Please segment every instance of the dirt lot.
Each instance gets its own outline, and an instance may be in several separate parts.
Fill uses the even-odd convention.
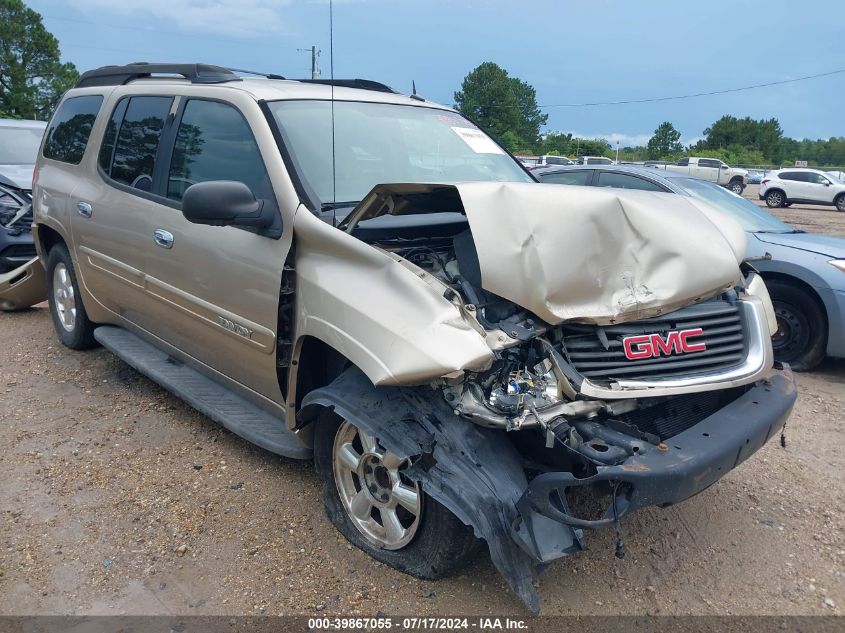
[[[0,498],[0,614],[261,614],[525,614],[485,556],[457,577],[435,583],[419,581],[381,565],[347,544],[326,520],[318,499],[319,482],[309,464],[288,462],[253,447],[204,418],[103,350],[77,354],[57,344],[45,306],[0,318],[0,468],[5,472]],[[711,489],[676,507],[644,510],[624,522],[627,558],[615,559],[611,531],[588,533],[590,551],[555,563],[538,578],[544,614],[842,614],[845,601],[845,362],[828,360],[817,373],[799,375],[800,398],[787,430],[787,449],[773,442]],[[793,208],[778,214],[799,226],[845,234],[845,214]]]

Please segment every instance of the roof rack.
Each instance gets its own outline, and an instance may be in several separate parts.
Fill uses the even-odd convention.
[[[332,85],[339,87],[353,88],[367,90],[397,94],[399,93],[385,84],[371,80],[363,79],[299,79],[298,82],[305,83],[327,85]]]
[[[106,86],[123,85],[135,79],[150,77],[153,73],[180,75],[193,83],[204,84],[212,84],[241,80],[230,69],[206,64],[176,64],[137,62],[132,64],[121,66],[114,65],[101,67],[84,73],[77,82],[76,88],[99,86]]]

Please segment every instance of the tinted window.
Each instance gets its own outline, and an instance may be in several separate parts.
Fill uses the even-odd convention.
[[[550,156],[546,158],[546,163],[550,165],[569,165],[572,161],[566,158],[561,157]]]
[[[677,165],[680,166],[688,166],[689,164],[689,159],[687,158],[682,158],[677,161]]]
[[[595,164],[602,165],[612,164],[613,161],[607,158],[597,158],[588,158],[585,163],[589,165]]]
[[[626,174],[600,171],[598,174],[598,187],[609,187],[665,192],[665,189],[643,178]]]
[[[699,159],[698,164],[701,167],[705,167],[718,168],[722,167],[720,161],[711,159]]]
[[[811,183],[818,184],[825,184],[830,182],[825,176],[812,172],[805,172],[805,176],[807,177],[807,181]]]
[[[555,184],[574,185],[587,185],[592,173],[591,170],[575,170],[571,171],[565,171],[540,175],[539,178],[542,182]]]
[[[806,174],[802,172],[785,172],[778,175],[779,179],[783,180],[787,180],[803,182],[807,182]]]
[[[178,130],[171,163],[167,194],[169,198],[180,200],[185,190],[194,183],[215,180],[235,180],[246,184],[257,198],[273,200],[273,193],[256,143],[246,122],[240,113],[231,106],[217,102],[190,99],[186,105]]]
[[[111,175],[111,167],[114,153],[114,149],[117,133],[129,102],[128,97],[119,101],[112,116],[109,121],[100,150],[99,157],[99,163],[105,173]]]
[[[82,158],[96,117],[103,100],[101,94],[68,98],[64,101],[54,116],[46,135],[47,139],[44,146],[43,155],[47,158],[71,164],[78,164]]]
[[[172,97],[133,97],[129,101],[126,111],[118,131],[110,174],[113,179],[129,186],[145,191],[151,191],[156,154],[161,134],[172,103]]]

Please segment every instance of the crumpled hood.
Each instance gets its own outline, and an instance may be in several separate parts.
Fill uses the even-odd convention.
[[[834,258],[841,259],[845,258],[845,238],[811,233],[757,233],[752,234],[762,242],[807,251]]]
[[[4,164],[0,166],[0,185],[6,184],[28,191],[32,189],[33,172],[34,164],[11,165]]]
[[[730,288],[740,279],[739,265],[745,256],[746,234],[737,222],[704,202],[672,194],[531,183],[478,182],[453,184],[393,184],[376,186],[349,216],[350,230],[358,221],[387,214],[408,214],[438,211],[460,211],[460,205],[467,216],[478,254],[483,288],[523,307],[552,324],[568,321],[604,324],[636,320],[668,312]]]

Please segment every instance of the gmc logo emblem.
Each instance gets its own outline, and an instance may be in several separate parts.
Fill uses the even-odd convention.
[[[706,351],[706,344],[702,342],[691,342],[689,339],[702,335],[704,331],[700,328],[668,332],[666,340],[659,334],[630,336],[623,339],[623,345],[626,357],[630,360],[640,360],[664,355],[668,356],[673,354]]]

